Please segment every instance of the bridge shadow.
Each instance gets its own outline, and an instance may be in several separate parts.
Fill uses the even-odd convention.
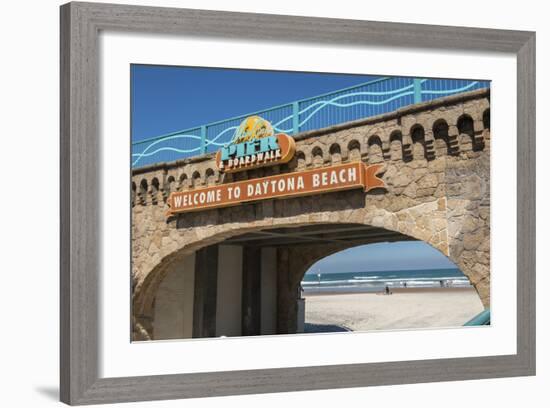
[[[307,323],[307,321],[304,325],[304,333],[322,333],[345,332],[351,332],[352,330],[346,327],[341,325],[331,324],[321,324]]]
[[[180,214],[167,220],[166,223],[176,221],[176,228],[181,229],[195,227],[201,227],[226,223],[241,223],[254,222],[272,218],[284,218],[295,217],[306,214],[347,210],[364,208],[366,204],[366,195],[362,190],[358,189],[325,194],[279,199],[272,199],[249,203],[240,204],[235,206]],[[371,190],[368,195],[376,195],[383,194],[387,191],[383,189]]]

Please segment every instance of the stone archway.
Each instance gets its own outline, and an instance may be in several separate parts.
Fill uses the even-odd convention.
[[[470,265],[469,252],[464,250],[462,241],[449,240],[449,230],[458,214],[467,215],[464,204],[456,203],[449,210],[449,202],[445,197],[393,212],[371,205],[365,205],[363,194],[352,192],[341,193],[341,204],[336,204],[334,198],[329,197],[310,199],[307,208],[295,208],[294,212],[283,209],[270,208],[272,216],[279,213],[288,215],[285,217],[269,218],[263,213],[256,213],[253,218],[246,209],[252,206],[244,206],[237,211],[232,210],[232,222],[224,224],[209,224],[207,218],[201,221],[195,219],[192,225],[186,225],[185,216],[173,221],[176,225],[170,241],[163,239],[163,248],[169,247],[173,250],[155,264],[140,283],[135,285],[133,301],[134,314],[142,329],[151,334],[153,330],[154,302],[158,287],[169,270],[176,264],[202,248],[230,241],[236,237],[275,228],[298,228],[310,225],[329,225],[352,224],[370,226],[380,230],[394,233],[393,240],[414,239],[426,242],[451,259],[469,278],[479,294],[484,304],[488,305],[488,288],[484,286],[487,280],[476,280],[476,269],[462,268]],[[278,267],[288,272],[288,277],[281,276],[279,284],[287,286],[288,290],[279,293],[278,303],[279,313],[288,317],[278,319],[277,332],[282,333],[292,333],[295,327],[292,297],[299,284],[299,276],[315,261],[331,253],[351,246],[337,243],[323,246],[302,247],[298,256],[296,248],[280,248],[277,252]],[[365,237],[363,242],[377,242],[376,239],[387,240],[387,237]],[[274,207],[281,205],[286,206],[292,199],[270,204]],[[234,212],[241,213],[241,217],[236,217]],[[320,207],[314,211],[313,205]],[[459,247],[454,246],[458,241]]]
[[[352,161],[375,162],[384,165],[381,177],[386,185],[386,190],[373,190],[367,193],[355,190],[304,197],[265,201],[180,215],[166,219],[166,198],[173,189],[195,189],[206,183],[226,183],[228,175],[221,175],[216,179],[214,156],[210,155],[133,170],[131,190],[134,194],[132,212],[132,254],[133,316],[138,338],[152,331],[152,312],[156,290],[170,266],[202,248],[219,243],[237,235],[268,229],[320,224],[353,224],[373,226],[426,242],[451,259],[470,280],[476,289],[485,307],[490,305],[490,242],[489,237],[490,203],[490,131],[486,113],[489,106],[489,91],[475,91],[470,93],[421,104],[385,115],[294,136],[299,157],[287,164],[237,173],[239,179],[251,179],[331,165],[330,158],[346,163]]]

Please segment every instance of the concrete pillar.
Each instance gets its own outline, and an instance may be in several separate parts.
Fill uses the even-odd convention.
[[[262,257],[261,272],[261,334],[266,335],[277,334],[277,328],[277,263],[276,248],[263,248],[261,253]]]
[[[234,245],[219,245],[218,277],[217,302],[216,332],[216,336],[240,336],[242,332],[241,326],[242,316],[242,247]]]
[[[217,285],[218,263],[218,245],[213,245],[201,249],[196,252],[195,259],[195,277],[193,311],[193,337],[195,338],[216,336]]]
[[[248,246],[243,247],[242,294],[242,335],[245,336],[261,334],[261,249],[256,247]]]
[[[297,330],[297,318],[296,285],[294,285],[290,275],[292,273],[289,250],[288,248],[279,248],[277,251],[277,334],[294,334]]]

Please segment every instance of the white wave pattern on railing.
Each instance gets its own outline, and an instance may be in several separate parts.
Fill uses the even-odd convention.
[[[301,115],[317,106],[319,107],[316,109],[302,121],[298,123],[300,128],[307,123],[314,115],[326,106],[349,107],[359,105],[381,105],[411,94],[413,92],[403,93],[381,101],[368,101],[368,100],[352,102],[347,104],[343,103],[337,103],[338,100],[351,97],[364,96],[379,96],[392,95],[409,89],[413,89],[413,84],[394,90],[381,92],[367,91],[350,93],[337,96],[331,100],[319,101],[315,102],[298,112],[298,115]],[[286,122],[293,118],[293,115],[289,115],[278,122],[272,125],[275,130],[283,133],[292,132],[293,128],[286,129],[278,128],[281,124]],[[420,82],[424,82],[427,80],[423,80]]]
[[[339,95],[329,100],[325,100],[314,102],[298,112],[299,117],[309,111],[313,110],[298,124],[301,128],[323,109],[329,106],[340,108],[346,108],[361,105],[365,105],[380,106],[410,95],[414,95],[414,83],[398,89],[382,92],[375,92],[369,91],[348,93],[343,95]],[[166,151],[185,154],[200,152],[202,146],[190,149],[180,149],[175,147],[169,146],[160,147],[152,151],[150,149],[154,146],[167,141],[179,139],[192,139],[201,141],[201,137],[193,134],[182,134],[172,133],[169,136],[157,139],[146,147],[142,152],[131,154],[135,159],[132,165],[136,166],[139,161],[145,157],[150,157],[162,152]],[[420,94],[448,95],[466,91],[477,85],[479,81],[474,81],[462,87],[446,90],[430,90],[422,89]],[[228,143],[218,143],[217,140],[231,130],[236,130],[239,126],[231,126],[218,133],[214,138],[205,140],[205,147],[211,145],[222,147]],[[379,101],[365,100],[358,100],[353,102],[345,103],[339,101],[346,98],[357,97],[380,96],[385,96],[388,95],[393,95],[388,98]],[[293,131],[292,127],[288,129],[279,128],[282,124],[292,119],[294,115],[290,115],[271,125],[275,131],[283,133],[289,133]],[[421,83],[427,82],[425,78]]]
[[[479,84],[479,81],[474,81],[469,84],[460,88],[456,88],[451,90],[421,90],[422,95],[423,94],[437,94],[441,95],[446,94],[463,92],[469,89],[470,89],[476,85]]]
[[[142,157],[149,157],[161,152],[166,151],[170,151],[178,153],[190,153],[199,152],[202,146],[192,149],[180,149],[173,147],[168,146],[159,148],[153,151],[149,152],[150,148],[158,144],[169,140],[182,139],[190,139],[201,140],[200,136],[189,134],[179,134],[160,139],[148,145],[145,150],[140,153],[132,154],[132,157],[137,157],[133,164],[134,167]],[[237,126],[226,128],[226,129],[219,133],[215,138],[210,140],[206,139],[205,142],[205,146],[212,145],[222,147],[226,144],[216,142],[222,135],[232,130],[237,129]]]

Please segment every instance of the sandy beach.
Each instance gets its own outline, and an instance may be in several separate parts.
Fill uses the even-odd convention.
[[[424,288],[422,289],[393,289],[393,294],[385,295],[378,293],[363,293],[305,294],[305,312],[306,332],[335,331],[340,326],[352,331],[361,331],[387,329],[397,329],[437,327],[453,327],[460,326],[483,310],[483,306],[474,288]]]

